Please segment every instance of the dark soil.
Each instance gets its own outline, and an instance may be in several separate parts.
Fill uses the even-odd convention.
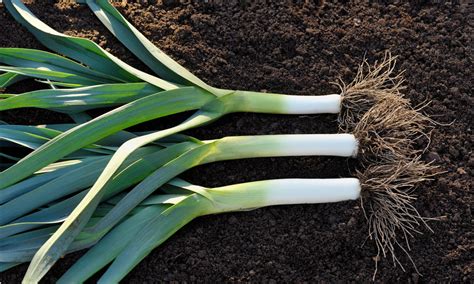
[[[472,9],[471,5],[433,4],[428,1],[415,1],[402,5],[346,3],[307,4],[313,1],[296,1],[292,4],[243,4],[247,1],[232,1],[239,4],[178,4],[151,4],[144,0],[121,8],[121,12],[159,47],[210,84],[222,87],[305,95],[325,94],[339,91],[332,83],[340,77],[350,81],[365,55],[371,61],[382,58],[386,49],[399,56],[398,70],[405,70],[407,95],[415,105],[431,101],[425,110],[441,123],[452,124],[438,127],[433,132],[430,146],[423,159],[434,162],[447,172],[418,187],[416,207],[424,217],[442,217],[429,223],[434,233],[425,230],[411,242],[411,254],[422,276],[418,275],[402,252],[398,252],[406,271],[394,267],[390,258],[379,262],[377,281],[410,283],[425,282],[469,282],[474,280],[472,193],[474,168],[473,145],[472,50]],[[248,212],[205,217],[192,222],[150,255],[130,273],[125,282],[133,283],[166,281],[195,282],[251,281],[256,282],[300,282],[371,281],[374,270],[375,245],[367,239],[366,222],[358,201],[335,204],[273,207]],[[196,168],[184,174],[188,180],[208,187],[262,179],[292,177],[337,177],[350,175],[347,160],[330,158],[280,158],[246,160],[217,163]],[[251,114],[232,114],[211,125],[188,132],[199,138],[216,138],[229,135],[286,133],[331,133],[337,131],[334,115],[286,116]],[[30,6],[36,15],[61,32],[90,38],[133,65],[145,69],[142,64],[111,36],[86,7],[68,4],[55,4],[51,1],[37,1]],[[10,17],[4,8],[0,8],[0,46],[42,48],[34,38]],[[2,114],[2,119],[11,123],[41,123],[68,119],[43,111],[19,110]],[[82,253],[78,253],[61,260],[45,278],[45,282],[54,282]],[[19,283],[27,267],[23,265],[0,275],[0,283]],[[17,92],[39,87],[31,83],[10,89]]]

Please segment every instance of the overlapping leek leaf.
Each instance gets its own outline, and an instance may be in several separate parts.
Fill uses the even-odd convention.
[[[45,225],[62,223],[69,215],[73,209],[87,193],[87,189],[72,196],[48,206],[38,211],[24,216],[7,225],[0,226],[0,239],[37,228]]]
[[[60,198],[76,192],[90,186],[100,174],[102,168],[106,165],[111,156],[107,156],[94,158],[82,162],[80,167],[65,174],[4,204],[0,205],[0,211],[3,212],[0,217],[0,225],[4,225],[40,207]]]
[[[152,94],[159,93],[160,89],[147,83],[119,83],[117,84],[109,84],[97,85],[79,88],[61,89],[50,89],[28,92],[12,96],[0,101],[0,111],[4,110],[28,107],[43,108],[66,113],[77,113],[92,109],[103,107],[112,107],[125,104]]]
[[[80,167],[80,163],[75,163],[75,164],[48,172],[34,175],[29,178],[22,181],[6,188],[0,191],[0,205],[33,189],[39,187],[64,174],[79,167]]]
[[[136,231],[150,218],[158,215],[172,205],[182,201],[190,192],[185,189],[180,189],[179,193],[174,190],[170,195],[164,186],[162,193],[158,195],[152,195],[138,206],[125,220],[125,221],[114,229],[114,231],[108,234],[104,243],[116,242],[117,246],[112,249],[117,253],[120,252],[124,244],[123,240],[130,237]],[[55,223],[63,221],[59,219],[49,223],[44,221],[42,225],[52,224],[47,227],[10,236],[7,235],[0,238],[0,263],[3,271],[22,262],[29,261],[38,248],[43,244],[58,227]],[[91,246],[100,239],[101,235],[93,235],[85,232],[80,234],[66,252],[70,252]],[[116,204],[120,196],[104,201],[96,210],[88,226],[92,225],[109,211],[112,205]],[[52,206],[60,205],[65,202],[60,202]],[[187,183],[181,180],[180,184]],[[79,199],[84,196],[80,193]],[[117,237],[122,242],[117,242]],[[28,223],[23,223],[22,225],[28,225]],[[175,185],[170,185],[170,187],[175,187]],[[51,217],[51,214],[46,215]],[[91,265],[90,268],[94,269]]]
[[[165,215],[171,219],[166,218],[164,220],[173,220],[175,221],[161,223],[161,227],[155,233],[159,235],[171,235],[170,230],[173,226],[176,230],[180,228],[175,224],[177,219],[172,219],[174,216],[170,216],[170,208],[182,207],[186,199],[190,198],[189,195],[181,195],[181,201],[166,207],[157,205],[149,206],[143,209],[138,213],[122,222],[117,226],[103,238],[82,257],[62,276],[58,283],[73,283],[85,281],[95,273],[115,259],[127,246],[132,239],[137,237],[137,233],[139,232],[153,220],[159,216]],[[168,198],[165,195],[160,198]],[[183,219],[183,226],[186,222]]]
[[[73,73],[68,73],[57,71],[53,71],[45,69],[41,69],[24,67],[4,66],[0,66],[0,71],[12,73],[20,75],[54,81],[63,82],[67,84],[71,87],[79,87],[92,85],[99,84],[100,81],[91,80],[80,76]]]
[[[118,255],[113,251],[97,258],[93,263],[101,268],[110,262],[110,258],[117,257],[98,282],[100,283],[117,283],[137,264],[156,247],[156,244],[160,244],[166,240],[190,221],[206,212],[211,207],[212,202],[198,194],[192,194],[180,202],[168,208],[160,214],[156,214],[150,218],[145,219],[146,223],[133,231],[135,234],[135,239],[130,238],[130,241],[125,248],[119,247],[122,251]],[[68,277],[75,277],[77,273],[81,277],[88,278],[91,274],[85,275],[88,271],[78,271],[78,266],[74,265],[70,272],[64,275],[65,282],[59,283],[66,283]],[[77,264],[82,268],[83,266],[80,259]],[[98,249],[102,248],[99,245]],[[89,258],[84,259],[89,260]],[[97,262],[102,261],[102,263]]]
[[[187,85],[194,85],[202,88],[217,95],[224,95],[230,91],[220,90],[210,86],[194,75],[163,52],[151,42],[132,25],[106,0],[87,0],[86,2],[94,13],[109,30],[113,34],[131,51],[144,63],[157,74],[162,78],[171,82]]]
[[[15,242],[11,244],[0,246],[0,262],[26,262],[30,261],[33,256],[41,245],[50,237],[51,233],[47,232],[48,233],[43,232],[44,229],[39,229],[28,232],[29,234],[33,233],[37,233],[37,231],[41,231],[33,238],[28,241]],[[89,235],[85,236],[79,235],[67,250],[66,253],[68,253],[83,249],[89,247],[94,244],[97,240],[97,236],[93,236]],[[87,225],[91,226],[100,219],[100,216],[92,216],[89,220]],[[57,229],[56,224],[51,228]],[[4,240],[9,240],[10,237]],[[17,235],[11,237],[15,238]]]
[[[0,262],[7,263],[17,263],[30,261],[34,254],[59,226],[52,224],[47,227],[26,232],[0,239]],[[185,192],[181,199],[177,199],[177,194],[167,194],[156,197],[152,196],[137,207],[137,209],[127,216],[122,224],[118,226],[112,234],[107,236],[109,240],[110,236],[117,238],[129,228],[133,230],[133,228],[139,227],[144,224],[143,216],[151,217],[162,212],[185,197]],[[102,236],[98,234],[94,235],[85,232],[79,234],[66,252],[67,253],[89,247],[95,244]],[[92,226],[109,211],[114,201],[104,201],[97,209],[88,223],[86,227]],[[129,237],[130,231],[121,237]]]
[[[109,160],[112,155],[106,155],[102,157],[93,157],[82,160],[79,166],[72,169],[58,177],[0,206],[0,211],[6,212],[0,216],[0,225],[3,225],[28,213],[33,211],[37,208],[91,186],[99,175]],[[131,155],[117,172],[110,183],[108,183],[105,189],[108,193],[106,197],[130,186],[144,178],[155,169],[183,151],[189,147],[185,144],[177,146],[172,146],[168,149],[161,149],[155,146],[142,148]],[[21,222],[30,221],[22,219]]]
[[[139,99],[106,113],[90,121],[77,126],[57,136],[43,145],[11,167],[0,173],[0,188],[4,188],[17,182],[27,177],[43,167],[73,152],[119,131],[134,125],[153,119],[181,112],[195,109],[201,107],[214,98],[214,96],[193,87],[186,87],[158,93]]]
[[[6,88],[13,84],[22,80],[26,78],[25,76],[20,75],[16,73],[7,72],[7,73],[0,74],[0,92],[1,90],[1,89]]]
[[[29,30],[36,38],[48,48],[78,61],[88,66],[93,70],[106,74],[113,72],[113,76],[127,82],[138,82],[141,80],[148,82],[164,90],[169,90],[177,88],[178,86],[139,70],[127,64],[103,49],[98,45],[92,41],[86,39],[64,35],[56,31],[37,18],[20,0],[5,0],[4,4],[10,13],[15,19]]]
[[[1,211],[9,213],[0,217],[3,219],[11,219],[15,218],[42,205],[70,194],[75,191],[82,188],[86,188],[85,190],[67,199],[41,210],[22,217],[5,226],[0,226],[0,236],[4,237],[16,233],[42,225],[46,223],[53,223],[62,222],[70,213],[84,196],[88,189],[87,187],[92,185],[94,181],[94,176],[97,176],[102,170],[106,161],[111,156],[106,156],[102,158],[89,158],[89,161],[85,161],[72,167],[62,169],[58,177],[55,171],[44,175],[51,175],[55,174],[56,177],[27,192],[23,191],[23,194],[5,204],[0,206]],[[194,145],[194,143],[181,143],[162,149],[155,146],[141,149],[128,158],[122,167],[114,176],[110,183],[106,185],[104,198],[107,199],[134,184],[142,180],[154,170],[163,164],[184,152]],[[3,191],[8,194],[11,188],[7,188]],[[24,181],[23,183],[27,182],[38,177],[34,177]],[[13,185],[12,189],[18,185]]]
[[[87,147],[75,152],[76,153],[84,152],[82,155],[75,155],[83,158],[72,160],[68,160],[48,165],[29,178],[22,181],[0,191],[0,204],[4,203],[35,188],[38,188],[54,179],[67,173],[75,171],[89,161],[94,161],[98,158],[95,151],[86,151]],[[74,124],[55,124],[38,127],[33,126],[13,125],[6,125],[0,125],[0,130],[4,128],[19,131],[23,134],[28,135],[41,135],[45,132],[54,137],[75,126]],[[136,135],[129,132],[121,131],[99,141],[99,147],[105,147],[102,145],[107,145],[106,149],[110,149],[121,144]],[[173,135],[157,143],[165,148],[181,142],[192,141],[192,138],[182,135]],[[154,161],[154,155],[150,155],[139,163],[135,163],[134,167],[139,165],[145,163],[151,163],[157,166],[159,165],[158,159],[168,159],[166,155],[157,157]],[[45,139],[37,139],[37,147],[48,141],[48,137],[41,137]],[[146,172],[143,168],[138,171]],[[18,136],[14,138],[18,141]],[[108,152],[104,154],[112,154]],[[164,153],[171,151],[167,150]],[[131,170],[133,167],[127,169]]]
[[[60,72],[66,74],[73,74],[85,80],[86,79],[95,84],[106,83],[123,82],[123,80],[114,77],[112,72],[105,73],[94,71],[76,62],[56,54],[44,51],[24,48],[0,48],[0,63],[15,67],[30,68]]]
[[[41,126],[11,125],[0,125],[0,140],[8,143],[2,146],[7,147],[17,145],[34,150],[38,149],[44,144],[55,138],[64,132],[57,130]],[[78,151],[74,152],[71,157],[90,156],[94,154],[89,153],[85,154],[85,152],[88,152],[104,154],[111,154],[114,148],[121,144],[122,140],[116,135],[113,136],[98,142],[102,144],[94,144],[88,145]],[[127,136],[130,138],[134,136]]]

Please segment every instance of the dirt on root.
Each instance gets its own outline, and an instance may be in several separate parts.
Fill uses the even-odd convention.
[[[472,213],[474,161],[472,150],[473,101],[472,52],[472,6],[467,4],[429,4],[435,1],[414,1],[410,4],[383,4],[342,1],[333,3],[305,1],[282,1],[278,4],[250,3],[239,1],[224,4],[165,1],[161,4],[144,1],[131,1],[119,9],[136,27],[165,52],[210,84],[221,87],[303,95],[338,93],[338,88],[330,83],[340,78],[350,81],[364,56],[371,61],[382,58],[386,49],[399,56],[398,70],[405,70],[407,88],[405,94],[416,105],[430,102],[425,111],[439,122],[450,125],[439,126],[433,131],[430,146],[423,158],[439,165],[446,173],[418,187],[415,206],[422,215],[441,219],[429,223],[435,233],[426,231],[410,240],[411,254],[422,276],[417,274],[407,258],[399,250],[399,256],[406,269],[394,268],[391,259],[383,259],[379,264],[376,282],[473,282],[474,254]],[[204,217],[194,221],[153,252],[131,272],[124,282],[136,283],[168,281],[191,282],[299,282],[370,281],[373,276],[376,251],[373,243],[367,239],[367,225],[358,201],[333,204],[284,206],[260,209],[249,212]],[[350,176],[351,163],[344,159],[303,157],[242,160],[217,163],[196,168],[183,174],[189,181],[207,186],[216,186],[263,179],[293,177],[333,177]],[[199,138],[215,138],[232,135],[291,133],[337,133],[336,117],[331,115],[285,116],[241,113],[227,116],[216,123],[188,132]],[[65,33],[89,38],[136,67],[147,69],[114,39],[87,8],[79,5],[46,1],[29,1],[31,10],[53,28]],[[0,47],[15,47],[44,48],[0,6]],[[69,121],[66,117],[45,111],[29,109],[2,113],[2,121],[21,124]],[[53,282],[80,256],[80,252],[63,258],[47,275],[44,282]],[[19,283],[28,266],[22,265],[0,275],[0,283]],[[11,93],[38,88],[37,83],[29,82],[10,88]],[[180,116],[151,123],[153,127],[173,123]]]

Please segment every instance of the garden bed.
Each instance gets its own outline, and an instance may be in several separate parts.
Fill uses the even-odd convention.
[[[418,275],[402,252],[398,254],[407,272],[394,268],[390,258],[379,262],[377,281],[410,281],[459,282],[473,279],[472,244],[472,216],[471,212],[474,164],[472,153],[473,100],[472,95],[472,27],[468,24],[470,10],[467,5],[399,5],[295,4],[268,5],[175,4],[163,5],[129,4],[119,10],[145,35],[168,54],[210,84],[221,87],[306,95],[337,93],[339,88],[330,84],[340,77],[346,81],[352,78],[365,55],[370,61],[383,58],[386,49],[399,56],[397,69],[406,71],[406,95],[415,105],[431,101],[424,111],[443,125],[433,130],[430,146],[423,157],[441,166],[445,173],[420,186],[415,206],[423,216],[441,218],[429,223],[435,233],[426,231],[411,242],[411,255],[423,277]],[[346,202],[329,205],[306,205],[265,208],[250,212],[203,217],[192,222],[149,256],[130,273],[126,281],[133,283],[163,281],[298,281],[371,280],[374,270],[376,250],[374,244],[367,240],[367,227],[359,202]],[[254,180],[291,177],[333,177],[350,176],[345,158],[276,158],[230,161],[198,167],[183,174],[187,180],[207,186],[217,186]],[[207,139],[233,135],[292,133],[333,133],[338,130],[334,115],[290,116],[251,114],[231,114],[211,125],[187,132],[199,138]],[[30,1],[32,11],[48,24],[59,31],[92,39],[122,59],[144,70],[144,66],[117,42],[86,7],[69,4],[55,4],[51,1]],[[43,48],[27,31],[14,21],[2,6],[0,10],[0,47]],[[3,112],[0,120],[18,124],[68,121],[68,117],[33,109]],[[53,282],[80,256],[80,252],[61,260],[45,278],[45,282]],[[1,283],[19,283],[28,266],[22,265],[0,275]],[[184,116],[174,116],[140,126],[143,130],[149,125],[165,127]],[[12,93],[36,89],[38,84],[30,81],[11,88]]]

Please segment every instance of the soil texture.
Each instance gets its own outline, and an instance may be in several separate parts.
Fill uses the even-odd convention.
[[[339,93],[338,87],[330,83],[341,80],[350,81],[365,56],[371,62],[382,59],[386,50],[398,56],[397,70],[405,70],[406,94],[415,106],[428,103],[424,111],[440,123],[432,133],[430,145],[423,158],[440,166],[446,172],[418,188],[415,206],[424,217],[439,217],[439,221],[428,222],[434,232],[421,228],[423,233],[410,240],[411,255],[421,275],[417,274],[407,257],[399,250],[398,255],[405,269],[395,266],[390,258],[380,260],[375,282],[429,283],[474,281],[473,202],[474,157],[472,153],[474,117],[472,63],[473,10],[469,4],[429,4],[434,1],[413,1],[409,4],[379,4],[370,2],[280,1],[270,4],[265,1],[234,1],[224,4],[200,1],[163,1],[159,3],[143,0],[129,2],[119,10],[155,44],[206,82],[219,87],[304,95]],[[367,237],[367,226],[359,201],[333,204],[286,206],[259,209],[254,211],[199,218],[188,225],[152,253],[127,276],[125,283],[184,282],[336,282],[369,282],[373,278],[376,251],[375,246]],[[255,180],[292,177],[349,177],[354,163],[345,159],[302,157],[257,159],[215,163],[190,170],[183,175],[189,181],[206,186],[218,186]],[[187,132],[201,139],[238,135],[291,133],[334,133],[338,131],[335,115],[287,116],[239,113],[227,116],[208,126]],[[31,2],[29,6],[36,15],[58,31],[91,39],[132,65],[148,70],[104,28],[86,6],[44,0]],[[0,6],[0,47],[43,48],[27,30],[13,20],[4,7]],[[2,113],[2,121],[19,124],[57,122],[70,120],[51,112],[29,109]],[[83,253],[79,252],[62,259],[44,279],[45,283],[54,282]],[[0,275],[0,283],[19,283],[28,266],[22,265]],[[175,116],[142,126],[162,127],[178,122],[183,116]],[[28,82],[13,87],[8,91],[21,92],[38,88],[38,83]]]

